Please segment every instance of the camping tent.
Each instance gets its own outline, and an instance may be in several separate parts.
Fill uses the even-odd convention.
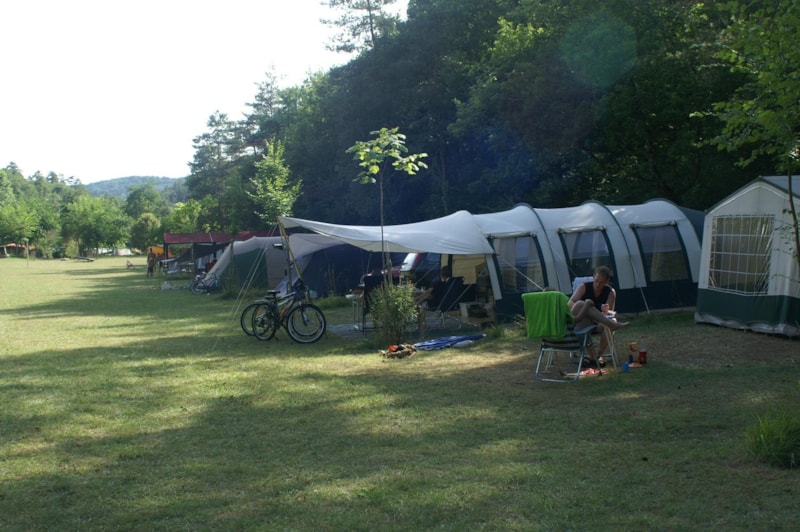
[[[338,240],[318,234],[295,234],[290,237],[291,248],[287,247],[283,236],[253,237],[243,241],[234,241],[222,252],[210,272],[218,277],[229,276],[240,286],[279,289],[287,276],[288,261],[287,252],[291,249],[292,257],[308,288],[316,294],[345,294],[347,290],[356,287],[364,274],[380,264],[380,258],[374,254],[343,243]],[[291,275],[297,276],[294,270]]]
[[[698,278],[702,212],[681,208],[666,200],[654,199],[640,205],[622,206],[609,206],[593,201],[574,207],[547,209],[535,209],[523,203],[508,211],[475,215],[475,219],[496,250],[504,293],[524,293],[550,286],[571,295],[573,280],[577,277],[590,276],[598,265],[609,266],[614,273],[613,283],[618,293],[617,310],[623,312],[637,312],[694,305]],[[507,307],[507,301],[500,305],[500,313],[512,314],[521,311],[520,298],[505,298],[514,303],[514,307]]]
[[[200,232],[196,233],[163,233],[165,259],[172,257],[177,257],[177,263],[189,266],[193,270],[202,266],[205,261],[210,259],[234,240],[233,236],[220,232]]]
[[[495,299],[501,299],[502,295],[493,260],[494,251],[470,213],[466,211],[460,211],[441,218],[402,225],[368,226],[339,225],[287,217],[278,217],[279,222],[287,229],[303,228],[371,252],[407,253],[412,252],[429,252],[457,256],[461,262],[472,266],[469,271],[453,267],[454,275],[463,275],[467,283],[475,283],[478,277],[485,273],[489,281]],[[294,234],[289,237],[290,244],[294,250],[295,245],[293,239],[298,235]]]
[[[209,273],[220,278],[224,275],[228,275],[236,280],[240,286],[274,287],[284,278],[286,267],[285,252],[281,249],[275,248],[272,244],[281,244],[284,240],[280,237],[253,237],[247,240],[231,242],[218,257],[217,261],[211,269]]]
[[[741,188],[710,209],[706,215],[695,321],[788,336],[800,336],[800,278],[796,257],[798,252],[792,240],[792,219],[789,213],[789,181],[787,177],[762,177]],[[800,203],[800,176],[793,176],[791,182],[794,201]]]
[[[454,276],[473,270],[473,277],[465,276],[465,283],[474,283],[482,271],[487,273],[499,316],[522,315],[521,293],[539,290],[549,286],[570,294],[573,278],[591,275],[596,266],[607,265],[615,272],[614,284],[618,291],[617,311],[634,312],[695,305],[701,246],[702,212],[685,209],[665,200],[655,199],[641,205],[625,206],[608,206],[592,201],[574,207],[554,209],[535,209],[525,203],[503,212],[473,215],[465,211],[428,221],[383,227],[387,250],[436,253],[455,257]],[[291,218],[280,218],[286,228],[301,227],[366,249],[381,250],[381,227],[344,226]],[[471,265],[457,272],[459,263]]]

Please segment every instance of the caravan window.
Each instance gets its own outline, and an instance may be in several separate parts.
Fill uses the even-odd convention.
[[[690,278],[688,259],[676,225],[664,225],[660,226],[642,227],[632,226],[638,242],[641,253],[647,281],[652,282],[682,280]]]
[[[505,292],[521,293],[539,290],[547,284],[543,269],[541,255],[535,237],[525,236],[526,237],[498,238],[492,242],[496,253],[501,273],[503,288]]]
[[[584,231],[560,231],[560,235],[566,256],[571,278],[587,276],[592,276],[597,266],[607,266],[614,269],[613,259],[603,229],[595,229]]]
[[[767,293],[769,277],[774,220],[773,216],[734,215],[714,217],[712,225],[709,278],[709,286],[721,290],[750,294]]]

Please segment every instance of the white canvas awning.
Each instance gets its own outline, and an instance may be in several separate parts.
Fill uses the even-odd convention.
[[[470,213],[466,211],[459,211],[448,216],[409,224],[383,226],[383,239],[386,249],[382,249],[381,226],[371,226],[339,225],[288,217],[278,217],[279,222],[287,229],[301,227],[372,252],[426,252],[457,255],[493,255],[494,251]]]
[[[380,226],[366,226],[340,225],[289,217],[278,217],[279,223],[286,229],[303,228],[371,252],[421,252],[460,256],[482,256],[486,266],[495,299],[502,299],[502,293],[493,260],[494,250],[471,214],[466,211],[459,211],[448,216],[409,224],[383,226],[383,231]],[[298,234],[289,236],[289,243],[293,246],[293,240]]]

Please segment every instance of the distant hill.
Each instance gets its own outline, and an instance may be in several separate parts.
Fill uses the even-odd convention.
[[[100,197],[106,196],[111,197],[119,197],[123,199],[127,198],[129,187],[144,183],[153,183],[156,190],[162,193],[182,188],[186,178],[174,178],[147,176],[131,176],[101,181],[85,185],[86,188],[92,195]]]

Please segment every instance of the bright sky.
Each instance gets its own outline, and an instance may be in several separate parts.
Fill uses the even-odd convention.
[[[269,71],[276,73],[282,86],[299,85],[309,74],[348,61],[348,57],[324,49],[332,30],[320,22],[320,18],[333,18],[335,14],[315,0],[1,0],[0,5],[0,73],[0,169],[13,161],[27,178],[37,171],[78,178],[83,184],[126,176],[182,177],[189,173],[188,163],[193,157],[192,139],[205,131],[208,117],[218,110],[239,121]],[[396,9],[404,13],[407,0],[398,0]]]

